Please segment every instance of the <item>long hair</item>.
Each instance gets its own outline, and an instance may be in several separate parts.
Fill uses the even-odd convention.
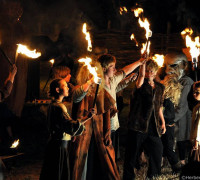
[[[78,69],[80,70],[78,71],[76,79],[78,84],[81,85],[83,85],[85,83],[92,77],[88,69],[87,70],[87,66],[82,66]],[[100,85],[99,88],[99,92],[104,86],[104,80],[103,71],[101,66],[99,62],[95,61],[93,61],[91,65],[92,67],[96,67],[97,69],[97,73],[98,75],[101,79],[102,80]],[[91,93],[91,89],[93,88],[90,88],[89,91],[89,93]]]
[[[175,74],[170,74],[172,75],[166,75],[163,81],[163,83],[165,87],[164,94],[164,98],[169,98],[171,100],[175,107],[177,107],[179,103],[182,89],[183,88],[181,84],[179,83],[178,78]]]

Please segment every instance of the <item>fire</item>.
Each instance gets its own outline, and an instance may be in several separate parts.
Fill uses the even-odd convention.
[[[36,52],[36,49],[31,51],[31,50],[28,49],[27,46],[20,44],[16,44],[18,45],[17,52],[18,53],[24,54],[25,55],[31,58],[37,58],[41,56],[41,53],[40,52]]]
[[[138,21],[140,25],[140,26],[144,28],[146,32],[146,36],[145,34],[146,38],[147,39],[152,36],[152,31],[150,29],[150,24],[147,19],[146,17],[143,21],[140,17]]]
[[[149,40],[149,37],[153,36],[152,35],[152,31],[150,29],[150,24],[148,20],[146,19],[148,18],[144,18],[142,17],[141,19],[142,12],[143,14],[143,9],[141,8],[135,8],[137,9],[132,9],[132,12],[133,10],[135,16],[138,17],[139,17],[138,22],[140,26],[140,27],[144,28],[146,32],[145,35],[147,41],[144,45],[143,43],[142,46],[141,53],[144,53],[146,50],[147,56],[148,56],[150,52],[150,44],[151,44]]]
[[[11,146],[10,148],[16,148],[19,144],[19,139],[17,140],[15,140]]]
[[[138,43],[136,39],[135,38],[134,34],[131,34],[130,39],[135,41],[136,45],[137,47],[138,45]]]
[[[153,58],[152,56],[152,60],[153,60],[157,63],[159,67],[162,67],[164,62],[164,55],[157,54],[154,54]]]
[[[181,34],[184,38],[185,36],[186,43],[186,47],[190,48],[190,52],[193,62],[195,58],[197,62],[198,61],[198,57],[200,54],[200,47],[199,36],[196,36],[194,40],[192,40],[191,35],[193,34],[193,30],[190,28],[186,28],[185,30],[181,32]]]
[[[143,13],[143,9],[142,8],[139,8],[135,9],[131,9],[131,11],[133,11],[136,17],[139,17],[140,14]]]
[[[149,55],[150,51],[150,46],[151,42],[149,41],[145,42],[147,43],[142,43],[141,54],[144,54],[146,50],[147,55]]]
[[[49,60],[49,62],[53,65],[55,61],[56,60],[53,59]]]
[[[88,57],[84,58],[82,58],[77,61],[80,61],[78,62],[85,63],[84,65],[86,65],[89,71],[94,77],[95,84],[96,82],[97,84],[99,79],[96,70],[97,72],[97,68],[96,67],[92,67],[90,63],[92,62],[92,59]]]
[[[120,7],[120,10],[119,11],[121,15],[123,14],[121,13],[125,12],[123,11],[128,12],[127,8],[125,7]]]
[[[85,23],[84,22],[82,32],[86,35],[85,39],[88,41],[88,45],[87,50],[91,52],[92,50],[92,45],[90,35],[88,31],[87,33],[87,24]]]

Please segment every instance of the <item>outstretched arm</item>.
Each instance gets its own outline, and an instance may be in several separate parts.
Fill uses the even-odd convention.
[[[146,62],[140,66],[138,79],[137,79],[136,83],[136,87],[139,88],[143,85],[145,76],[146,66]]]
[[[129,74],[139,66],[143,64],[145,60],[146,59],[142,58],[141,59],[133,63],[126,66],[122,69],[127,76]]]

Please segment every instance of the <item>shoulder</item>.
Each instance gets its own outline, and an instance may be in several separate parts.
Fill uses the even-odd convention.
[[[159,82],[156,81],[154,82],[158,88],[164,91],[165,87],[164,85]]]
[[[192,85],[194,82],[190,77],[185,75],[186,76],[184,76],[179,80],[180,82],[183,86],[189,85],[193,86]]]

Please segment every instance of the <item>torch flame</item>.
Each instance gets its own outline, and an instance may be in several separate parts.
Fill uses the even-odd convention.
[[[19,139],[17,140],[15,140],[11,146],[10,148],[16,148],[19,144]]]
[[[152,60],[153,60],[157,63],[159,67],[162,67],[164,62],[164,55],[157,54],[154,54],[153,58],[152,56]]]
[[[90,35],[88,31],[87,33],[87,24],[85,23],[84,22],[82,32],[86,35],[85,39],[88,41],[88,45],[87,50],[91,52],[92,50],[92,45]]]
[[[139,8],[135,9],[131,9],[131,11],[133,11],[136,17],[139,17],[140,14],[143,13],[143,9],[142,8]]]
[[[49,60],[49,62],[53,65],[55,61],[56,60],[53,59]]]
[[[36,49],[32,51],[27,48],[27,46],[20,44],[16,44],[18,45],[17,52],[18,53],[24,54],[25,55],[31,58],[37,58],[41,56],[41,53],[40,52],[36,52]]]
[[[146,36],[145,34],[146,38],[147,39],[152,36],[152,31],[150,29],[150,25],[146,17],[143,21],[140,17],[138,21],[140,25],[140,26],[144,28],[146,32]]]
[[[136,45],[137,47],[138,45],[138,43],[134,36],[134,34],[131,34],[130,39],[135,41]]]
[[[89,71],[94,77],[95,84],[96,83],[98,83],[99,78],[98,78],[96,70],[98,69],[96,67],[92,67],[90,63],[92,62],[92,59],[88,57],[84,58],[82,58],[78,60],[79,62],[84,63],[86,63],[83,65],[86,65]]]
[[[186,47],[190,48],[190,53],[193,61],[193,58],[194,60],[195,57],[198,62],[198,57],[200,54],[200,47],[199,36],[195,37],[195,40],[192,40],[191,36],[193,32],[194,31],[190,28],[186,28],[185,30],[181,32],[181,36],[182,34],[184,38],[185,36],[186,43]]]

